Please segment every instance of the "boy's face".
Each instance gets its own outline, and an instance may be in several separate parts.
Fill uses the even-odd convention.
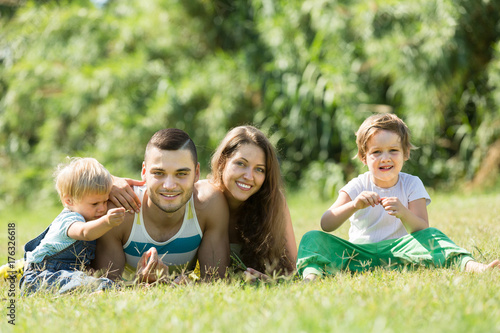
[[[400,137],[396,133],[384,130],[377,130],[370,138],[367,143],[366,150],[366,155],[363,161],[368,167],[375,185],[384,188],[388,188],[394,186],[398,181],[400,172],[404,164],[405,159],[404,156]]]
[[[78,201],[71,199],[65,199],[66,206],[72,211],[80,214],[84,217],[86,221],[94,220],[106,215],[107,211],[107,203],[109,195],[107,194],[91,194],[84,197]]]
[[[191,152],[184,149],[172,151],[168,150],[162,150],[154,147],[149,150],[142,168],[142,179],[146,181],[147,189],[149,198],[158,208],[167,213],[173,213],[184,207],[186,203],[190,200],[194,188],[194,184],[199,178],[199,164],[195,164]]]

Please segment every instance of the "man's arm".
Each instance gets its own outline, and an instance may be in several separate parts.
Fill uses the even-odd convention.
[[[112,229],[97,240],[96,257],[93,262],[93,268],[97,270],[101,270],[107,273],[108,278],[115,280],[120,279],[124,269],[126,260],[121,239],[124,223],[120,226]]]
[[[212,276],[220,277],[221,278],[225,277],[227,268],[229,264],[229,238],[228,234],[229,214],[228,206],[225,198],[220,191],[209,189],[208,199],[202,199],[201,207],[197,208],[197,215],[204,220],[204,224],[203,237],[198,252],[198,258],[200,265],[201,274],[202,278],[206,279]],[[207,191],[202,190],[201,196],[207,198]],[[210,186],[207,182],[205,185]]]

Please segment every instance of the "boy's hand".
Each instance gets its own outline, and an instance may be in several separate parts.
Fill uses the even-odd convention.
[[[354,207],[359,210],[362,209],[366,208],[370,206],[374,207],[376,205],[380,203],[381,199],[379,195],[377,193],[368,191],[363,191],[357,196],[353,202]]]
[[[108,224],[113,227],[115,227],[119,225],[124,221],[125,213],[125,208],[121,207],[120,208],[116,208],[108,210],[107,214],[108,220]]]
[[[397,197],[383,197],[380,202],[388,214],[395,217],[400,218],[403,211],[406,207],[405,208]]]

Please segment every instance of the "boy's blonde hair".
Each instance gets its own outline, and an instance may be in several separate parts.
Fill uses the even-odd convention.
[[[63,204],[65,198],[70,198],[76,202],[78,202],[86,196],[94,194],[109,194],[112,186],[112,177],[108,170],[103,166],[94,158],[82,158],[75,157],[69,158],[69,163],[65,163],[59,164],[54,174],[56,188]]]
[[[363,122],[356,133],[356,142],[358,149],[357,157],[363,162],[365,162],[366,154],[366,148],[368,140],[379,130],[386,130],[395,133],[400,137],[403,150],[403,154],[406,161],[410,156],[410,150],[416,148],[410,141],[410,132],[406,124],[400,118],[393,114],[387,113],[382,114],[376,114],[369,117]]]

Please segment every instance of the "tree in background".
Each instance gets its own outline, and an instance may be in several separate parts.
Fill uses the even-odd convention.
[[[207,172],[209,156],[229,128],[246,123],[253,123],[266,131],[280,150],[283,170],[287,183],[327,197],[335,195],[339,185],[363,167],[351,158],[355,155],[354,132],[364,118],[374,112],[394,112],[406,120],[420,149],[413,153],[407,171],[419,175],[428,186],[456,185],[497,167],[499,162],[494,158],[500,136],[499,50],[500,6],[497,2],[465,0],[369,1],[280,0],[190,1],[159,0],[158,1],[113,1],[97,6],[88,1],[60,1],[30,2],[0,19],[0,166],[4,171],[0,176],[0,198],[7,203],[35,194],[39,197],[51,196],[51,174],[54,166],[67,156],[95,156],[116,175],[138,177],[145,144],[153,132],[163,127],[177,127],[188,131],[199,146],[203,170]]]

